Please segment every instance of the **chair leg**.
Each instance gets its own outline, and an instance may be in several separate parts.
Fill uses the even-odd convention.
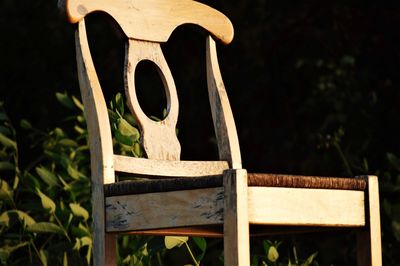
[[[250,263],[249,227],[247,206],[248,204],[247,197],[247,172],[243,169],[238,170],[228,170],[224,172],[224,221],[224,266],[249,266]]]
[[[105,232],[104,223],[93,221],[93,253],[92,251],[93,257],[93,266],[116,266],[116,246],[117,234],[107,233],[109,234],[103,233]]]
[[[368,206],[369,220],[366,222],[368,226],[367,230],[358,233],[357,238],[357,261],[359,266],[366,265],[381,266],[382,264],[381,234],[380,218],[379,195],[379,189],[378,180],[376,176],[368,176]]]
[[[92,251],[93,257],[93,266],[116,266],[116,234],[106,234],[105,220],[105,216],[103,190],[103,184],[93,183],[92,186],[92,200],[93,240],[93,247]]]
[[[116,250],[117,246],[116,244],[117,238],[117,234],[105,234],[105,254],[106,266],[113,266],[117,265],[116,260]]]

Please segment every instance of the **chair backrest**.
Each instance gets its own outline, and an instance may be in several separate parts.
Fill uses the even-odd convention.
[[[191,0],[66,0],[66,7],[69,20],[73,23],[78,23],[78,29],[76,33],[76,44],[79,80],[89,130],[92,170],[92,174],[103,178],[104,183],[114,183],[114,172],[117,171],[158,176],[197,176],[221,174],[228,168],[241,169],[241,163],[239,145],[234,120],[221,76],[217,59],[216,44],[211,36],[207,37],[206,46],[207,83],[212,114],[217,139],[220,161],[209,162],[189,161],[180,161],[180,145],[175,132],[179,109],[177,93],[172,76],[160,46],[160,42],[166,42],[175,28],[183,24],[195,24],[206,30],[215,38],[225,44],[230,43],[233,38],[233,27],[228,18],[213,8]],[[134,158],[113,154],[112,139],[106,104],[91,56],[87,38],[84,16],[95,11],[101,11],[110,14],[121,27],[127,37],[125,61],[125,89],[129,108],[137,120],[141,130],[143,146],[148,159]],[[157,66],[159,74],[163,82],[167,99],[167,115],[164,120],[157,122],[150,119],[143,112],[138,101],[135,88],[135,68],[141,60],[150,60]]]

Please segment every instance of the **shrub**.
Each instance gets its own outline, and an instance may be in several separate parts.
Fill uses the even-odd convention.
[[[35,128],[26,120],[20,121],[20,126],[31,140],[31,148],[40,147],[39,155],[22,170],[19,166],[19,151],[26,152],[30,149],[18,147],[16,140],[16,131],[10,122],[2,104],[0,106],[0,236],[0,265],[87,265],[91,263],[92,239],[90,212],[90,171],[88,139],[82,104],[75,96],[71,97],[64,93],[56,93],[57,100],[72,113],[63,120],[63,128],[58,127],[47,132]],[[199,265],[208,251],[207,242],[204,238],[135,236],[125,235],[119,237],[117,257],[119,265],[163,265],[191,263]],[[115,152],[121,154],[140,157],[144,154],[139,144],[140,135],[135,119],[125,109],[124,99],[118,93],[110,103],[109,115],[114,138]],[[316,252],[304,260],[298,259],[295,247],[292,258],[280,258],[278,251],[280,243],[264,240],[257,251],[252,257],[252,265],[317,265],[315,261]],[[223,265],[222,249],[206,260]],[[178,250],[178,259],[167,254],[173,249]],[[119,180],[127,176],[118,176]]]

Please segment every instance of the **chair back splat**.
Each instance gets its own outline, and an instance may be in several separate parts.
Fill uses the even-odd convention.
[[[241,169],[240,149],[233,116],[221,76],[218,64],[215,39],[227,45],[233,38],[233,26],[227,17],[218,11],[201,3],[189,0],[66,0],[66,10],[70,22],[78,24],[76,35],[76,44],[78,73],[82,99],[84,104],[90,142],[92,181],[93,256],[95,265],[115,265],[115,232],[133,230],[137,233],[150,232],[161,234],[188,232],[195,235],[200,233],[212,236],[216,228],[175,230],[167,227],[221,224],[223,218],[222,175],[229,169]],[[162,42],[167,42],[174,29],[183,24],[194,24],[211,34],[206,39],[206,55],[208,91],[219,154],[219,161],[180,161],[181,147],[176,135],[176,127],[179,110],[178,96],[173,78],[160,46]],[[144,149],[146,158],[136,158],[114,154],[111,131],[106,103],[91,55],[85,24],[85,16],[92,12],[106,12],[118,23],[126,36],[124,75],[125,91],[129,109],[136,119],[141,131],[141,143]],[[155,228],[157,223],[148,224],[136,219],[131,219],[130,215],[118,207],[120,203],[119,195],[123,194],[144,193],[149,188],[158,190],[175,189],[177,185],[182,186],[190,186],[189,190],[180,192],[178,197],[170,193],[170,212],[184,204],[189,207],[181,215],[177,223],[165,214],[162,219],[158,213],[160,227]],[[142,60],[148,60],[154,63],[162,80],[167,100],[167,114],[163,121],[154,121],[147,117],[141,108],[136,94],[135,81],[135,69]],[[115,172],[123,172],[143,175],[158,179],[153,182],[133,183],[115,182]],[[148,197],[126,198],[139,204],[130,204],[130,208],[139,208],[160,202],[154,193]],[[197,211],[199,215],[193,215],[192,201],[199,202],[202,206]],[[160,177],[173,177],[172,182],[165,183],[157,183]],[[207,216],[200,216],[203,210],[207,211]],[[174,207],[177,197],[180,203]],[[166,201],[164,196],[162,201],[165,207]]]
[[[89,123],[93,124],[90,135],[98,135],[94,145],[102,144],[98,148],[93,147],[92,151],[103,153],[100,158],[96,158],[96,164],[103,164],[103,169],[112,169],[118,171],[123,171],[127,168],[114,169],[115,156],[109,159],[109,152],[112,146],[109,126],[99,120],[106,121],[108,117],[104,98],[91,57],[87,39],[84,18],[87,14],[96,11],[103,11],[112,16],[121,27],[127,37],[125,61],[125,90],[130,110],[137,120],[142,134],[142,143],[147,159],[156,160],[179,161],[181,149],[175,131],[179,110],[178,96],[173,78],[160,46],[161,42],[167,41],[174,29],[183,24],[195,24],[206,30],[215,38],[223,43],[228,44],[233,39],[233,27],[228,18],[218,11],[199,2],[184,0],[164,0],[134,1],[118,0],[114,1],[102,0],[67,0],[67,11],[70,22],[79,24],[77,35],[77,48],[81,59],[78,58],[81,88],[84,102],[94,110],[86,113]],[[240,152],[236,130],[230,106],[219,70],[214,39],[210,35],[207,39],[207,75],[209,95],[221,164],[225,166],[224,160],[234,169],[241,169],[241,163]],[[135,71],[138,63],[144,60],[148,60],[154,63],[162,80],[167,98],[167,117],[161,121],[154,121],[147,117],[141,108],[137,98],[135,86]],[[104,182],[109,183],[115,182],[111,172]],[[133,162],[136,158],[128,159]]]

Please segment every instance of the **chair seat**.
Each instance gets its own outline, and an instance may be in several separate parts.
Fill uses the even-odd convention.
[[[200,189],[205,188],[221,187],[223,182],[222,176],[209,176],[190,178],[178,178],[156,179],[143,179],[124,181],[104,185],[104,193],[106,197],[134,194],[152,193],[161,192],[184,190]],[[327,177],[290,175],[271,174],[257,173],[248,173],[248,186],[263,187],[278,187],[301,188],[327,189],[354,190],[362,191],[366,189],[367,185],[366,179],[362,178]]]

